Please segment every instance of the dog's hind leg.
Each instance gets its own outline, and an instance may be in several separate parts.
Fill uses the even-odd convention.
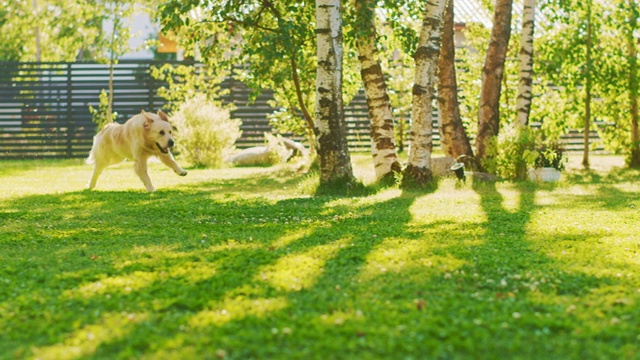
[[[94,170],[92,176],[88,185],[88,187],[90,190],[94,188],[95,188],[98,177],[99,177],[106,167],[98,162],[94,162]]]
[[[155,189],[148,174],[147,161],[147,157],[143,158],[136,158],[135,161],[134,168],[136,173],[142,181],[145,186],[147,191],[152,193]]]
[[[170,152],[167,154],[161,154],[157,157],[161,160],[161,162],[170,168],[177,174],[181,176],[183,176],[187,175],[187,171],[182,168],[174,159]]]

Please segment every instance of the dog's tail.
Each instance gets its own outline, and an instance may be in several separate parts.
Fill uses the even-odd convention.
[[[92,149],[88,157],[88,158],[85,159],[85,164],[89,165],[93,165],[95,163],[95,159],[93,149]]]
[[[96,145],[96,141],[97,135],[94,137],[94,141],[92,147],[92,148],[88,157],[88,158],[85,159],[85,164],[89,165],[93,165],[95,162],[95,157],[94,153]]]

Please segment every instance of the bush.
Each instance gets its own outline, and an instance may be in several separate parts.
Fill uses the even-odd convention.
[[[528,164],[535,168],[539,168],[550,167],[562,171],[565,169],[565,164],[567,160],[566,156],[564,156],[564,151],[560,144],[554,141],[549,141],[547,142],[538,143],[533,151],[532,161]]]
[[[489,172],[500,177],[511,180],[522,180],[526,179],[527,173],[527,157],[531,149],[535,148],[535,141],[536,135],[532,129],[528,127],[521,127],[510,125],[503,130],[498,137],[493,139],[488,149],[488,157],[483,163],[484,168]]]
[[[544,167],[552,167],[560,171],[564,170],[567,159],[563,152],[563,150],[557,140],[546,138],[542,131],[528,127],[520,127],[513,125],[509,125],[502,131],[498,137],[493,139],[488,151],[489,157],[483,164],[486,170],[491,173],[506,179],[513,180],[526,180],[528,169]]]
[[[100,91],[99,100],[99,104],[97,109],[90,105],[89,106],[89,110],[92,116],[92,120],[96,125],[96,133],[98,133],[103,127],[112,122],[117,118],[117,113],[113,112],[109,115],[109,98],[107,93],[104,89]]]
[[[241,120],[230,119],[230,112],[215,105],[206,99],[205,95],[197,95],[180,105],[179,110],[173,114],[172,121],[176,128],[176,147],[182,159],[197,167],[223,167],[226,158],[235,150],[234,144],[241,135]]]

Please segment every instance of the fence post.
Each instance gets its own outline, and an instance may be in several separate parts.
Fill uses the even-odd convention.
[[[147,70],[146,74],[149,80],[148,83],[148,95],[149,111],[154,112],[154,77],[153,77],[151,72],[151,68],[154,64],[150,61],[147,66]]]
[[[74,133],[73,128],[73,120],[72,117],[73,113],[72,109],[73,103],[72,95],[73,97],[72,76],[72,63],[67,63],[67,110],[66,114],[67,122],[67,156],[72,158],[72,141]]]

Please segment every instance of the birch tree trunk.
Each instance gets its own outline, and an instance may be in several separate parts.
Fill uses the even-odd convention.
[[[441,138],[441,146],[445,154],[452,157],[457,158],[465,154],[469,159],[473,158],[473,151],[461,120],[458,98],[458,92],[456,75],[455,60],[454,23],[454,1],[450,0],[444,12],[442,38],[442,47],[440,53],[438,69],[438,94],[439,114]],[[468,165],[475,166],[473,162],[469,162]]]
[[[398,160],[394,135],[394,124],[391,106],[386,84],[380,63],[377,59],[375,13],[376,0],[356,0],[357,24],[358,28],[356,41],[361,67],[361,74],[366,96],[371,127],[372,154],[374,161],[374,167],[377,180],[393,175],[393,171],[401,171],[401,166]]]
[[[487,157],[487,149],[492,138],[498,136],[499,126],[499,103],[506,55],[511,32],[512,0],[496,0],[493,26],[482,73],[482,85],[480,99],[478,121],[478,132],[476,140],[476,156],[482,167],[482,161]]]
[[[519,54],[519,80],[517,102],[517,111],[516,120],[518,125],[523,126],[528,125],[531,106],[532,94],[532,78],[533,56],[533,41],[535,12],[536,0],[524,0],[523,7],[523,14],[521,38],[521,46]]]
[[[432,172],[430,164],[432,148],[433,119],[432,115],[433,103],[435,92],[436,72],[442,36],[442,26],[443,15],[447,0],[429,0],[426,5],[426,9],[420,32],[418,47],[414,55],[415,65],[415,71],[414,84],[412,92],[412,111],[411,144],[407,166],[404,171],[403,178],[403,186],[417,185],[422,186],[432,181]]]
[[[320,162],[320,186],[346,185],[354,180],[347,140],[347,129],[344,116],[342,94],[342,61],[343,57],[341,7],[340,0],[316,0],[317,68],[316,91],[315,130],[317,142],[317,151]]]

